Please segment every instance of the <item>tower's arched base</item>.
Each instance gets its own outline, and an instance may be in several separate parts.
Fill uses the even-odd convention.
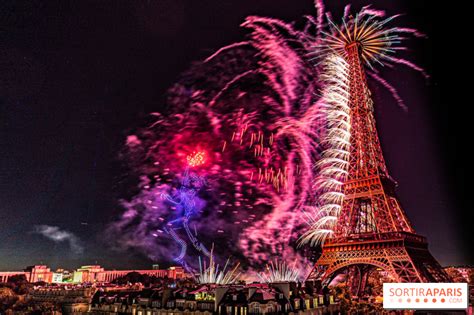
[[[325,279],[325,286],[339,286],[340,284],[344,284],[350,292],[352,296],[363,296],[368,295],[370,296],[382,294],[382,282],[393,282],[393,279],[387,275],[386,271],[373,265],[365,264],[355,264],[343,267],[342,267]]]
[[[359,295],[363,292],[371,267],[380,269],[386,272],[389,278],[395,282],[450,282],[449,277],[429,252],[425,238],[415,234],[400,232],[377,234],[365,237],[359,235],[358,238],[326,242],[322,249],[322,253],[307,280],[320,280],[323,286],[328,286],[332,279],[343,270],[348,270],[353,275],[349,277],[349,286],[353,295]]]

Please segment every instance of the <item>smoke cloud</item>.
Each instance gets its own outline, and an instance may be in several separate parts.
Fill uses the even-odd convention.
[[[63,230],[56,226],[44,225],[36,225],[35,228],[34,233],[39,234],[56,243],[68,242],[70,248],[73,253],[77,254],[81,254],[85,251],[81,241],[77,236],[70,232]]]

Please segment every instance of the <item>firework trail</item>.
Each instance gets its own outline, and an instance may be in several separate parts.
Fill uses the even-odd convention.
[[[205,152],[206,162],[192,171],[206,178],[206,185],[194,195],[194,215],[188,222],[191,230],[207,248],[215,242],[217,252],[225,252],[243,262],[246,268],[257,268],[274,255],[283,255],[306,266],[303,259],[296,251],[296,242],[306,223],[300,220],[303,214],[303,207],[311,196],[314,164],[318,154],[318,131],[313,127],[316,123],[318,85],[315,70],[309,56],[312,40],[309,36],[278,20],[250,16],[242,26],[250,30],[248,41],[224,47],[204,61],[196,64],[171,88],[168,94],[168,110],[163,113],[153,113],[153,118],[148,127],[139,130],[128,138],[122,157],[129,163],[132,173],[140,179],[137,193],[121,203],[125,210],[120,218],[110,226],[108,233],[119,240],[115,243],[122,249],[134,248],[140,250],[153,259],[167,260],[189,256],[191,265],[200,253],[192,246],[185,229],[167,229],[167,224],[176,220],[179,210],[164,195],[177,196],[187,162],[186,157],[196,151]]]
[[[336,54],[331,54],[326,57],[322,64],[323,70],[321,79],[325,84],[322,94],[322,105],[318,114],[322,117],[320,121],[325,124],[326,131],[321,143],[324,148],[320,159],[315,165],[318,170],[313,185],[317,197],[315,208],[307,212],[307,217],[311,227],[302,237],[300,241],[314,245],[323,242],[326,238],[331,236],[339,215],[344,197],[343,187],[348,171],[349,165],[351,125],[349,102],[349,87],[348,64],[344,59]]]
[[[336,24],[329,15],[327,15],[328,25],[327,30],[321,32],[323,35],[320,40],[320,45],[317,45],[315,54],[321,59],[329,53],[335,53],[342,57],[347,58],[347,47],[352,44],[357,44],[359,48],[361,58],[368,67],[367,73],[384,87],[388,89],[401,107],[405,108],[403,101],[396,90],[385,80],[378,75],[374,65],[377,64],[383,66],[403,65],[421,73],[425,78],[429,78],[425,70],[412,62],[408,60],[394,56],[395,52],[406,50],[402,43],[406,38],[407,35],[417,37],[426,37],[416,29],[403,27],[393,27],[387,26],[400,15],[386,17],[385,11],[372,9],[370,6],[364,6],[355,16],[349,15],[350,7],[346,7],[344,15],[340,24]]]
[[[424,36],[415,29],[386,26],[398,16],[385,17],[385,11],[371,9],[369,5],[365,7],[353,17],[350,13],[350,6],[345,6],[341,25],[336,25],[331,16],[327,14],[328,28],[322,31],[319,43],[315,48],[315,58],[321,60],[322,67],[326,70],[321,77],[321,81],[326,83],[323,89],[322,98],[323,105],[320,110],[320,114],[326,118],[326,128],[322,143],[325,148],[321,155],[321,159],[316,164],[318,171],[315,181],[315,187],[316,195],[314,211],[308,213],[307,216],[310,227],[302,236],[300,240],[302,244],[308,243],[312,245],[322,244],[325,240],[333,235],[345,195],[343,186],[348,174],[351,142],[351,98],[358,93],[351,91],[351,80],[365,80],[365,78],[356,78],[352,76],[349,60],[348,50],[356,45],[361,58],[369,68],[368,75],[390,91],[400,106],[405,109],[403,101],[394,87],[379,75],[373,64],[393,66],[393,64],[401,64],[420,72],[427,77],[423,69],[407,60],[392,56],[396,51],[405,50],[405,47],[400,45],[406,33],[419,37]],[[369,104],[371,109],[370,91],[366,91]]]
[[[136,179],[136,187],[121,203],[124,213],[108,227],[107,233],[119,249],[137,249],[155,260],[164,261],[179,258],[192,264],[202,252],[196,244],[198,237],[204,249],[215,243],[217,252],[236,257],[247,268],[257,269],[272,258],[284,255],[286,260],[296,261],[295,268],[310,267],[297,250],[298,240],[315,246],[331,235],[343,195],[342,189],[348,158],[350,130],[350,93],[347,82],[350,71],[346,64],[345,46],[354,39],[360,42],[363,59],[371,70],[376,63],[405,65],[420,70],[410,62],[393,56],[393,52],[403,49],[397,45],[402,39],[401,33],[419,36],[417,31],[407,28],[385,28],[394,17],[383,19],[384,13],[365,6],[354,18],[349,14],[350,7],[346,7],[341,27],[332,21],[321,0],[315,0],[316,18],[308,16],[302,28],[298,29],[292,24],[271,18],[251,16],[241,25],[249,31],[247,40],[229,45],[218,50],[203,61],[194,63],[169,90],[165,111],[152,114],[150,124],[128,136],[121,158],[129,164],[130,177]],[[197,177],[206,178],[206,185],[195,191],[193,212],[183,228],[170,228],[168,224],[180,217],[179,207],[164,196],[178,196],[188,163],[187,156],[203,151],[206,161],[193,171]],[[372,69],[369,73],[401,100],[395,90]]]
[[[227,269],[231,260],[228,258],[222,270],[219,269],[219,265],[215,261],[213,253],[215,252],[211,248],[211,253],[209,257],[209,266],[207,266],[206,261],[202,262],[201,257],[199,257],[199,274],[197,278],[197,282],[201,284],[207,284],[226,285],[238,283],[241,273],[238,271],[241,263],[237,263],[232,269]]]
[[[374,64],[385,65],[401,64],[420,72],[427,77],[423,69],[407,60],[392,56],[396,51],[405,50],[405,46],[400,46],[405,34],[411,34],[417,37],[423,36],[419,32],[412,28],[386,27],[396,16],[385,18],[385,11],[375,10],[367,6],[353,17],[350,13],[350,6],[346,6],[344,12],[341,24],[337,25],[327,14],[328,27],[320,32],[322,36],[315,48],[315,58],[321,60],[321,65],[325,70],[320,80],[325,83],[322,94],[322,101],[325,105],[321,107],[320,114],[326,118],[326,128],[322,143],[325,148],[319,161],[315,164],[319,171],[315,180],[315,190],[316,194],[315,211],[309,212],[307,216],[310,227],[302,236],[300,240],[302,244],[308,243],[314,246],[320,244],[333,235],[335,226],[339,216],[345,196],[343,186],[348,174],[351,143],[351,98],[358,93],[351,91],[351,80],[365,80],[365,78],[356,78],[352,76],[349,60],[348,50],[356,45],[361,59],[370,69],[367,73],[390,92],[401,107],[405,108],[403,101],[395,88],[377,74]],[[365,91],[368,95],[369,108],[373,108],[369,91]]]
[[[266,266],[265,272],[257,274],[262,282],[266,283],[289,282],[299,282],[300,271],[293,266],[293,267],[288,266],[285,262],[272,261],[271,263]]]

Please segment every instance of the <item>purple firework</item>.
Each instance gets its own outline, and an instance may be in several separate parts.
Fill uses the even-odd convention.
[[[189,225],[208,249],[214,242],[218,253],[237,256],[248,267],[254,267],[268,261],[269,257],[284,254],[289,258],[301,259],[294,249],[304,223],[299,219],[310,196],[313,164],[318,152],[318,137],[314,113],[317,109],[317,74],[309,55],[313,39],[310,31],[298,31],[278,20],[250,16],[243,25],[251,31],[248,41],[224,47],[205,60],[192,66],[168,92],[168,110],[164,113],[153,113],[154,120],[151,125],[128,137],[124,155],[134,171],[141,179],[139,194],[121,204],[126,210],[120,219],[112,224],[108,231],[119,236],[118,242],[121,246],[138,248],[154,259],[171,259],[179,255],[179,246],[170,239],[166,224],[175,218],[176,207],[160,197],[164,194],[176,196],[186,165],[186,156],[197,150],[206,152],[206,162],[194,171],[206,178],[206,186],[198,192],[195,198],[199,214],[189,219]],[[185,239],[185,230],[174,230]]]

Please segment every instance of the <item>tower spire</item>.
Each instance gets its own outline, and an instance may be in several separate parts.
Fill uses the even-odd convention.
[[[404,232],[413,233],[414,231],[406,215],[401,208],[394,194],[395,183],[390,179],[382,152],[376,128],[373,105],[367,83],[363,66],[360,59],[359,46],[358,42],[353,42],[346,46],[346,60],[349,66],[349,99],[351,122],[351,142],[348,176],[343,189],[345,196],[341,213],[335,229],[335,239],[348,238],[352,235],[369,234],[379,237],[379,233],[396,232]]]
[[[378,175],[388,177],[388,173],[381,149],[376,129],[373,111],[373,103],[371,99],[371,94],[368,88],[365,73],[360,58],[358,42],[353,42],[346,47],[346,60],[349,66],[349,75],[350,79],[349,88],[349,92],[350,96],[349,103],[351,111],[352,132],[351,141],[351,156],[348,180],[350,180]]]
[[[390,31],[385,31],[381,28],[387,21],[368,23],[369,19],[360,25],[358,16],[348,24],[344,21],[344,28],[339,28],[329,21],[335,30],[334,35],[327,34],[327,43],[329,51],[336,52],[345,59],[348,69],[348,74],[350,137],[349,162],[347,175],[342,185],[343,198],[341,209],[334,228],[334,233],[326,241],[322,247],[322,253],[308,279],[318,279],[327,285],[338,274],[346,271],[350,276],[349,286],[355,296],[363,293],[368,276],[374,268],[384,269],[395,282],[447,282],[449,278],[428,250],[426,239],[422,236],[416,234],[405,213],[402,209],[395,193],[395,183],[389,176],[377,132],[374,114],[374,109],[367,83],[363,62],[371,67],[370,61],[380,62],[379,58],[391,58],[386,55],[390,50]]]

